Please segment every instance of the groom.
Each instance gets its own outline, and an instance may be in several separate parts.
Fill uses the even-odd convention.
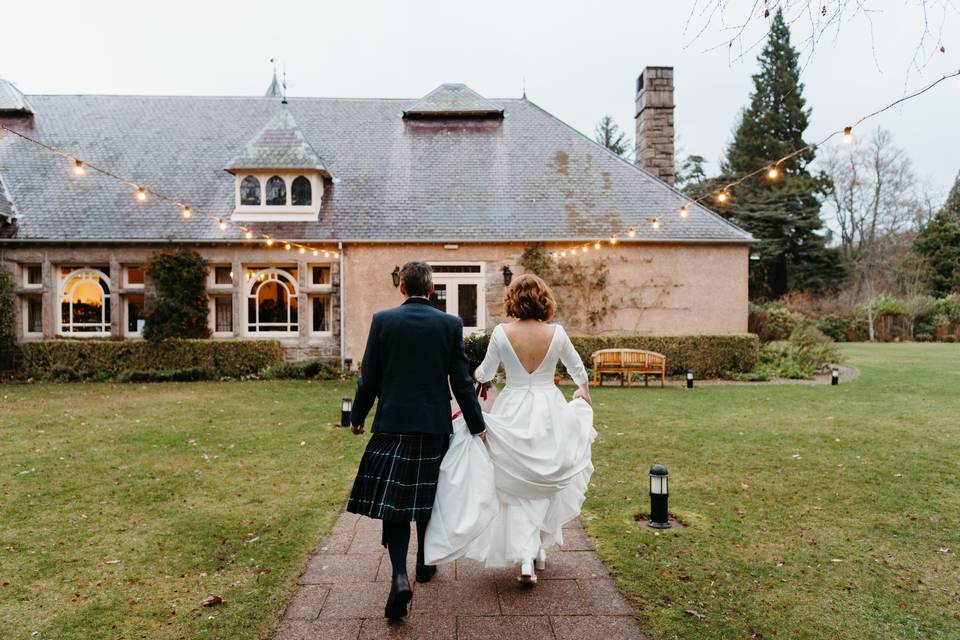
[[[406,567],[411,521],[416,522],[418,541],[416,581],[429,582],[437,568],[424,563],[424,540],[434,500],[442,457],[446,452],[452,430],[449,390],[453,391],[471,434],[482,434],[485,428],[480,407],[475,395],[463,341],[462,320],[433,308],[429,299],[434,290],[431,266],[422,262],[408,262],[400,271],[400,291],[407,298],[402,305],[374,314],[364,354],[351,416],[352,433],[364,433],[364,423],[375,399],[379,400],[371,437],[362,458],[346,510],[383,521],[382,544],[387,547],[392,565],[392,584],[385,608],[385,618],[396,619],[405,616],[412,594]]]

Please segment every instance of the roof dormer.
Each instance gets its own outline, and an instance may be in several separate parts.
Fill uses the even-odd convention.
[[[28,117],[33,115],[34,110],[24,95],[10,82],[0,78],[0,117],[6,116],[21,117]]]
[[[403,112],[404,118],[411,119],[425,119],[490,118],[499,119],[503,117],[503,108],[491,102],[463,84],[455,83],[449,83],[441,85],[416,102],[408,109]]]
[[[283,109],[259,132],[247,144],[241,152],[227,163],[224,169],[235,176],[235,207],[232,220],[252,222],[301,221],[315,221],[318,217],[324,190],[324,181],[331,177],[321,158],[306,139],[287,109]]]

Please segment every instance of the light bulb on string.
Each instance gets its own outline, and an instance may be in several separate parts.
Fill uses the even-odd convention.
[[[317,256],[319,255],[319,251],[317,250],[313,250],[312,254],[314,255],[312,256]]]
[[[253,235],[252,231],[248,230],[246,230],[245,235],[246,239],[252,239]]]
[[[769,180],[776,180],[780,175],[780,171],[778,165],[773,165],[767,171],[766,175]]]
[[[182,205],[181,210],[182,216],[185,218],[190,218],[192,214],[192,212],[191,208],[187,205]]]
[[[273,239],[268,237],[266,240],[266,243],[268,247],[272,247],[274,243],[274,241]]]
[[[141,202],[146,201],[147,197],[146,191],[144,187],[140,186],[141,187],[137,187],[136,195],[136,199]]]
[[[612,236],[609,241],[610,244],[613,245],[617,244],[618,240],[616,236]]]
[[[594,248],[595,250],[599,250],[601,248],[601,244],[598,240],[596,243],[595,241]]]
[[[852,126],[846,126],[843,131],[843,141],[848,144],[853,142],[852,130]]]
[[[225,220],[221,218],[222,219],[218,219],[218,225],[221,230],[225,230],[227,228],[227,224]]]
[[[306,250],[304,247],[300,247],[299,249],[299,253],[302,255],[305,254]]]
[[[80,159],[75,159],[73,169],[73,173],[78,176],[84,175],[86,171],[83,163]]]
[[[334,251],[333,253],[333,257],[335,258],[339,258],[339,252]]]
[[[627,235],[631,238],[635,237],[636,233],[636,231],[634,228],[630,228],[627,233]]]
[[[566,251],[561,251],[561,258],[562,258],[566,257],[567,253]]]
[[[572,249],[571,250],[571,255],[575,255],[577,254],[577,250],[578,249],[574,248]]]
[[[651,225],[653,229],[659,229],[660,225],[659,218],[655,218],[651,220]]]
[[[324,257],[330,257],[330,255],[329,251],[324,250],[323,253]]]
[[[558,252],[553,252],[552,255],[553,259],[557,260],[559,256]]]
[[[682,205],[679,210],[679,214],[681,218],[686,218],[689,212],[688,206],[686,205]]]
[[[726,203],[729,199],[729,192],[723,190],[717,193],[716,198],[717,202],[722,203],[720,204]]]
[[[291,245],[289,243],[285,243],[284,248],[284,249],[288,251],[291,249]]]
[[[589,251],[590,247],[589,245],[585,245],[582,249],[583,253],[587,253]]]

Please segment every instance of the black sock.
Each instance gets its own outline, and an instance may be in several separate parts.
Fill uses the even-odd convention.
[[[429,521],[416,521],[418,543],[417,556],[417,566],[424,566],[424,551],[425,537],[428,524]]]
[[[406,558],[409,545],[410,529],[409,522],[390,522],[385,520],[383,523],[383,540],[386,544],[389,553],[394,578],[400,575],[406,575],[407,571],[406,566]]]

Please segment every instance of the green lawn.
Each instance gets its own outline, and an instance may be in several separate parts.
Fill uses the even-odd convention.
[[[0,385],[0,637],[5,639],[200,638],[249,639],[268,633],[293,591],[295,578],[321,533],[327,530],[342,507],[363,441],[329,424],[339,420],[339,400],[346,386],[300,382],[259,382],[140,385]],[[225,605],[202,609],[199,602],[212,593],[224,597]]]
[[[773,638],[960,638],[960,371],[960,345],[845,345],[847,361],[862,371],[859,379],[839,386],[738,386],[636,391],[609,389],[594,395],[599,437],[593,452],[597,469],[585,511],[588,528],[599,540],[599,551],[642,616],[651,638],[749,639],[754,632]],[[671,509],[692,526],[656,535],[634,525],[634,514],[649,512],[647,469],[653,461],[670,466]],[[706,614],[702,619],[684,610]]]
[[[694,390],[605,388],[594,392],[599,439],[595,446],[596,473],[584,514],[601,554],[640,613],[651,638],[784,638],[960,638],[960,377],[960,345],[852,345],[843,350],[862,377],[840,386],[713,386]],[[239,382],[148,385],[0,385],[0,636],[4,638],[220,638],[248,640],[267,635],[285,606],[307,554],[342,507],[364,440],[332,427],[346,384],[297,382]],[[671,469],[671,509],[691,526],[657,535],[634,524],[634,515],[648,511],[646,468],[656,460]],[[211,593],[225,597],[223,606],[201,609],[199,602]]]

